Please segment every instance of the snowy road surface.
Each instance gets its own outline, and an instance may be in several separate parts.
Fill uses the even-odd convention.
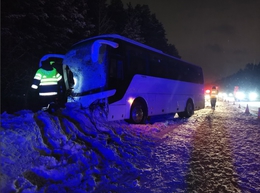
[[[67,108],[53,115],[43,112],[33,113],[29,111],[22,111],[12,115],[4,113],[1,115],[0,146],[1,153],[0,164],[0,192],[8,193],[15,192],[27,193],[36,192],[57,192],[61,193],[66,192],[149,192],[153,193],[170,192],[242,192],[248,193],[260,191],[260,121],[255,113],[245,114],[245,108],[239,108],[236,104],[217,101],[217,109],[213,112],[207,104],[206,108],[195,112],[194,116],[188,119],[180,119],[176,116],[169,115],[152,117],[146,125],[131,125],[124,121],[108,122],[102,121],[98,110],[93,112],[84,111],[79,109]]]
[[[218,106],[214,112],[209,109],[209,105],[203,110],[198,111],[188,121],[181,124],[176,127],[176,124],[169,121],[167,125],[170,127],[172,123],[173,128],[163,136],[157,135],[162,139],[156,147],[152,149],[152,158],[149,166],[154,169],[145,174],[146,178],[144,184],[153,192],[260,192],[260,122],[255,115],[247,115],[243,112],[246,110],[237,108],[232,104],[218,102]]]

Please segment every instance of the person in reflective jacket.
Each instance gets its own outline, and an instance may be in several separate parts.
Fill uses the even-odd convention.
[[[58,97],[59,87],[58,83],[62,78],[62,77],[52,65],[55,61],[46,60],[41,62],[42,66],[37,71],[34,77],[33,83],[31,87],[34,89],[38,89],[39,93],[40,101],[42,107],[47,107],[51,102],[55,102],[56,101]]]
[[[217,98],[218,92],[217,88],[214,86],[213,86],[211,90],[210,95],[211,108],[214,110],[216,105]]]

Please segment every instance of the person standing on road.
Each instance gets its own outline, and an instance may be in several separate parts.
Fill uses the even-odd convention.
[[[217,98],[218,92],[216,86],[213,86],[211,90],[210,95],[210,96],[211,107],[214,111],[215,109]]]

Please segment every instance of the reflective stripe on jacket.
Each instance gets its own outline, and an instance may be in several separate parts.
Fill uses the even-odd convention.
[[[218,92],[216,89],[212,89],[210,95],[211,98],[217,98]]]
[[[58,81],[62,79],[62,76],[58,73],[56,69],[54,68],[51,70],[49,71],[41,68],[39,69],[38,69],[34,77],[33,83],[31,87],[36,90],[39,86],[39,95],[42,96],[48,96],[57,95],[58,93]]]

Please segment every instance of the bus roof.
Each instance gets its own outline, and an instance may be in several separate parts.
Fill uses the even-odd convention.
[[[191,65],[198,66],[198,65],[193,64],[189,62],[183,60],[174,56],[167,54],[160,50],[144,44],[128,38],[117,34],[104,34],[102,35],[94,36],[80,41],[74,44],[72,47],[77,46],[79,44],[86,42],[90,40],[93,40],[103,38],[105,39],[110,38],[119,39],[137,46],[142,47],[149,50],[159,53],[163,55],[165,55],[169,57],[175,58],[177,60],[182,61]]]

